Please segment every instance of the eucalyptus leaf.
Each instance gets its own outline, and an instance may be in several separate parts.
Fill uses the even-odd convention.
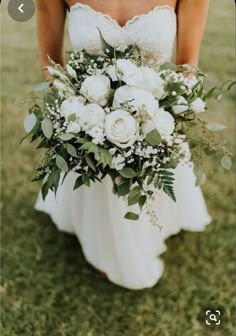
[[[28,115],[27,116],[24,120],[24,128],[27,133],[29,133],[33,130],[37,123],[37,118],[34,113],[32,113]]]
[[[53,133],[53,125],[51,120],[47,118],[45,118],[42,122],[41,124],[42,130],[46,138],[49,139],[52,137]]]
[[[140,197],[138,201],[139,207],[142,209],[146,202],[147,198],[145,195],[144,195],[140,196]]]
[[[126,178],[132,178],[136,176],[137,175],[135,171],[131,168],[130,168],[126,167],[128,168],[123,168],[123,169],[119,171],[120,175]]]
[[[68,165],[64,158],[62,156],[58,155],[56,157],[56,164],[58,168],[65,172],[68,172],[69,168],[68,170]]]
[[[69,154],[73,157],[77,158],[78,156],[76,149],[74,146],[68,143],[66,146],[66,147],[68,154]]]
[[[152,146],[155,146],[160,144],[161,142],[161,137],[159,133],[155,128],[154,130],[153,130],[147,134],[146,139],[145,137],[146,142]]]
[[[138,203],[139,199],[141,195],[141,190],[142,190],[140,186],[135,186],[131,191],[128,196],[128,205],[130,206],[135,204]]]
[[[221,164],[224,169],[229,171],[231,169],[232,165],[232,161],[231,157],[224,155],[226,156],[223,156],[221,160]]]
[[[139,215],[132,212],[128,212],[127,214],[126,212],[125,219],[132,220],[138,220],[139,219]]]
[[[193,169],[194,175],[195,173],[196,179],[195,186],[200,186],[205,183],[206,177],[205,172],[203,166],[200,164],[196,164]]]
[[[62,134],[58,136],[59,138],[60,139],[64,141],[68,141],[74,138],[76,136],[70,133],[64,133],[66,134]]]
[[[207,128],[211,131],[220,131],[225,129],[226,127],[223,125],[218,124],[214,123],[215,124],[207,124]]]
[[[118,184],[117,190],[118,196],[123,196],[127,195],[130,191],[130,180],[125,180],[124,182],[119,185]]]

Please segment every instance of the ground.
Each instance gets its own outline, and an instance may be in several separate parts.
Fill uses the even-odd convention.
[[[168,249],[163,256],[165,267],[164,275],[154,288],[140,291],[131,291],[116,286],[97,276],[93,268],[85,261],[76,237],[65,233],[59,232],[48,216],[37,212],[33,208],[39,185],[29,182],[38,159],[32,147],[25,143],[19,147],[19,141],[23,135],[22,122],[26,111],[19,110],[18,103],[36,82],[41,81],[34,19],[24,23],[17,23],[10,19],[3,3],[2,8],[3,33],[2,40],[2,188],[2,283],[1,287],[2,301],[2,336],[137,336],[203,336],[209,334],[198,324],[197,317],[199,310],[213,302],[225,307],[228,318],[225,331],[220,331],[218,335],[234,335],[233,317],[234,275],[235,271],[234,254],[235,237],[234,194],[234,175],[215,167],[216,157],[209,165],[209,172],[214,168],[203,188],[210,214],[214,218],[212,223],[204,233],[183,232],[167,240]],[[207,27],[201,51],[200,67],[209,74],[209,84],[217,84],[234,77],[234,3],[229,1],[214,0],[211,4]],[[208,115],[218,122],[226,125],[227,129],[223,134],[229,141],[234,142],[234,116],[233,93],[229,93],[220,101],[212,103]]]

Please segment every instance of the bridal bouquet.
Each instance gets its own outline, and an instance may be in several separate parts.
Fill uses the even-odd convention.
[[[155,215],[148,205],[158,188],[164,192],[175,202],[174,182],[175,178],[175,169],[179,164],[194,163],[193,169],[196,176],[196,185],[201,185],[205,179],[204,164],[205,156],[217,152],[221,152],[221,165],[229,171],[231,164],[231,154],[224,144],[216,140],[214,133],[225,128],[218,124],[209,124],[200,118],[206,108],[206,101],[211,98],[219,98],[225,86],[220,89],[215,88],[205,91],[203,80],[205,75],[198,70],[187,65],[177,66],[167,62],[154,69],[143,64],[142,57],[138,47],[134,45],[128,47],[124,50],[114,49],[100,36],[104,52],[100,55],[91,55],[84,51],[71,52],[66,69],[50,60],[51,66],[47,67],[53,87],[47,94],[35,96],[35,101],[24,122],[25,131],[32,137],[32,141],[39,139],[38,148],[46,148],[33,180],[43,180],[42,189],[43,198],[45,198],[49,190],[56,192],[60,181],[62,184],[69,171],[77,174],[74,190],[84,185],[90,187],[91,182],[101,181],[108,174],[114,183],[113,191],[120,197],[126,197],[129,206],[139,204],[140,213],[129,212],[123,215],[130,220],[137,220],[142,210],[146,209],[155,221]],[[41,83],[34,90],[38,91],[44,89],[45,85]],[[226,89],[232,87],[231,82]],[[62,172],[65,176],[61,180]]]

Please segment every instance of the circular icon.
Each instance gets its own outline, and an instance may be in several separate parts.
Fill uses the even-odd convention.
[[[10,0],[8,6],[8,12],[11,18],[19,22],[24,22],[30,19],[31,19],[34,14],[35,10],[35,6],[33,0]]]

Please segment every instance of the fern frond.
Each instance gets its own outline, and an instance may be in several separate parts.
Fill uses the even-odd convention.
[[[174,189],[174,182],[175,180],[174,173],[168,170],[162,169],[161,169],[156,176],[154,182],[155,187],[159,189],[159,190],[163,190],[172,200],[176,202],[176,199]]]

